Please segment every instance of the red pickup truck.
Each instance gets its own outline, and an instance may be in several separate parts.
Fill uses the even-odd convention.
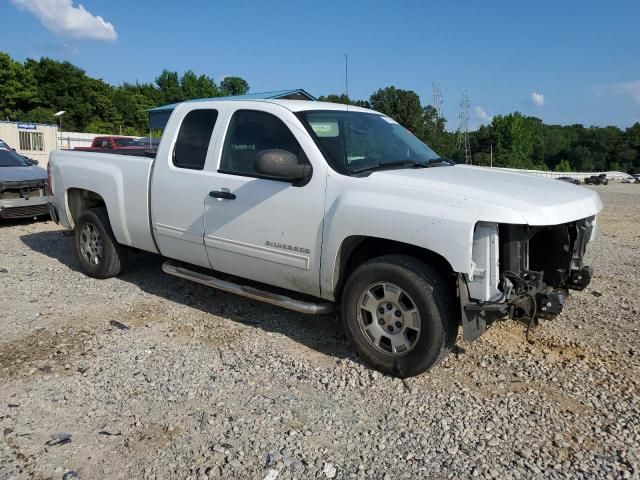
[[[110,152],[124,154],[140,154],[144,153],[145,147],[143,143],[134,138],[117,136],[100,136],[94,138],[90,147],[75,147],[74,150],[87,151]]]

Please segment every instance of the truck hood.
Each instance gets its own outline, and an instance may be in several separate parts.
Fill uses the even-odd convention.
[[[379,185],[381,189],[392,186],[399,188],[421,191],[430,197],[437,196],[447,197],[449,203],[454,196],[458,207],[473,210],[479,220],[536,225],[552,225],[564,223],[596,215],[602,208],[602,203],[597,193],[589,189],[553,179],[483,167],[457,165],[418,169],[400,169],[373,172],[366,180]]]
[[[47,172],[43,168],[33,165],[35,166],[22,166],[0,167],[0,183],[7,182],[13,182],[37,180],[47,180]]]

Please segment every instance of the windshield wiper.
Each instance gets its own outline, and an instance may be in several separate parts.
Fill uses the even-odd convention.
[[[427,163],[418,161],[413,159],[405,159],[401,160],[387,162],[383,162],[373,165],[357,169],[351,170],[351,173],[359,173],[367,171],[370,171],[387,168],[391,168],[405,166],[411,166],[412,168],[427,167],[428,165]]]
[[[414,168],[429,168],[439,166],[452,166],[456,164],[452,161],[443,157],[440,157],[426,161],[418,161],[410,158],[389,162],[383,162],[363,168],[351,170],[351,173],[359,173],[367,171],[372,171],[380,169],[407,166]]]
[[[433,159],[429,160],[425,166],[425,167],[446,166],[453,166],[456,164],[453,161],[444,157],[440,157]]]

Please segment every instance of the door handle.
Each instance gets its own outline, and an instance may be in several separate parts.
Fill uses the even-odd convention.
[[[236,195],[228,191],[221,190],[219,191],[211,191],[209,194],[210,197],[217,198],[231,200],[236,199]]]

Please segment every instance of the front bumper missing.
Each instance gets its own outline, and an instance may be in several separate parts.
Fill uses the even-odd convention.
[[[467,287],[463,277],[459,276],[458,282],[460,294],[463,334],[464,341],[471,343],[481,336],[493,322],[509,318],[516,320],[528,326],[533,325],[537,326],[539,318],[551,319],[561,313],[568,296],[568,290],[559,288],[555,289],[547,288],[540,291],[532,291],[512,296],[509,300],[503,299],[498,302],[476,302],[469,299]]]
[[[538,324],[538,318],[553,318],[562,312],[569,290],[583,290],[590,283],[593,273],[591,268],[583,265],[583,258],[595,225],[595,218],[591,217],[568,224],[548,227],[500,226],[500,298],[494,301],[479,301],[470,298],[468,279],[462,274],[458,274],[458,288],[464,341],[471,342],[481,336],[491,323],[501,319],[511,318],[526,324],[529,328]]]

